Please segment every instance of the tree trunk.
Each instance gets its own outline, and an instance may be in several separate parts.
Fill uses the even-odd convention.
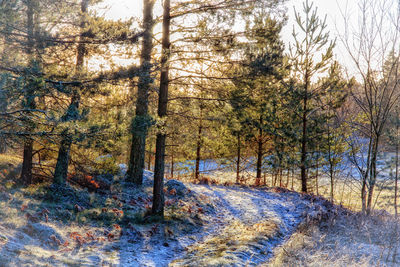
[[[261,182],[262,162],[263,152],[263,131],[261,127],[263,121],[261,115],[260,117],[260,121],[259,136],[258,140],[257,157],[256,176],[256,180],[255,184],[256,186],[260,186]]]
[[[32,167],[33,147],[33,141],[31,138],[27,138],[27,140],[25,140],[24,146],[23,157],[23,161],[21,173],[21,181],[24,185],[28,185],[32,183]]]
[[[63,132],[59,150],[58,152],[58,156],[54,174],[54,183],[59,184],[64,184],[67,180],[71,146],[72,144],[72,136],[68,133],[68,129],[65,129]],[[81,99],[79,89],[74,89],[70,104],[68,108],[64,117],[63,121],[71,121],[79,119],[79,107]],[[79,76],[82,72],[84,63],[84,59],[86,52],[86,47],[84,43],[79,43],[77,49],[77,53],[75,69],[77,75]],[[85,16],[88,10],[89,0],[82,0],[81,5],[82,18],[80,28],[81,26],[80,40],[83,40],[84,36],[84,29],[86,26],[86,20]]]
[[[239,184],[240,182],[240,164],[241,150],[241,146],[240,133],[237,133],[237,153],[236,170],[236,183]]]
[[[24,143],[23,160],[21,174],[21,182],[26,185],[32,183],[33,151],[33,138],[29,136],[25,139]],[[34,9],[34,4],[32,0],[28,0],[26,3],[27,7],[27,42],[27,53],[28,57],[31,62],[34,60]],[[27,92],[25,96],[27,102],[26,104],[28,108],[33,109],[35,108],[35,101],[32,95],[34,95],[34,88],[31,88],[32,85],[28,85]],[[29,132],[33,129],[32,125],[27,126],[27,131]]]
[[[69,158],[70,148],[72,143],[71,138],[67,132],[67,129],[64,134],[62,134],[63,137],[61,141],[59,150],[58,155],[54,176],[54,183],[59,184],[63,184],[66,182],[68,173]]]
[[[145,155],[146,139],[149,125],[148,110],[148,97],[151,85],[153,81],[151,75],[151,55],[153,47],[152,38],[153,40],[153,33],[152,33],[154,24],[153,15],[154,0],[144,0],[143,19],[144,31],[142,43],[141,60],[141,65],[142,73],[139,78],[135,116],[132,126],[132,137],[130,155],[127,174],[127,180],[134,183],[139,186],[142,185],[143,179],[143,173],[145,161]]]
[[[334,200],[334,162],[332,156],[331,133],[331,129],[329,123],[328,124],[328,133],[327,131],[328,137],[328,155],[329,169],[330,187],[330,199],[332,203]]]
[[[291,179],[292,177],[291,182],[291,190],[294,190],[294,170],[292,167],[291,172],[292,174]]]
[[[328,153],[329,161],[329,167],[330,185],[330,199],[332,203],[334,200],[334,169],[332,157],[331,152],[331,147],[330,140],[328,140],[329,144],[329,149]]]
[[[361,191],[362,211],[365,215],[367,211],[367,184],[368,178],[370,173],[369,172],[371,165],[371,155],[373,139],[372,134],[372,127],[370,124],[370,131],[371,135],[368,146],[367,163],[366,170],[364,171],[362,175],[363,175],[362,180],[363,178]]]
[[[302,192],[306,193],[307,191],[307,177],[306,170],[307,150],[307,114],[306,110],[307,106],[307,97],[305,96],[303,101],[303,109],[304,107],[302,122],[302,131],[301,152],[301,174]],[[307,94],[306,92],[305,95]]]
[[[334,177],[332,165],[330,165],[330,171],[329,169],[330,175],[330,196],[331,202],[334,202]]]
[[[263,157],[262,148],[262,141],[258,141],[258,147],[257,158],[256,175],[256,180],[255,185],[258,186],[259,186],[261,182],[262,164],[262,155]]]
[[[195,170],[195,180],[199,180],[200,176],[200,164],[201,156],[202,138],[202,131],[203,127],[202,122],[202,116],[203,114],[202,107],[200,107],[200,119],[198,131],[197,142],[196,151]]]
[[[151,141],[149,145],[148,160],[147,164],[148,166],[148,170],[151,171],[151,164],[152,154],[151,156],[152,152],[152,143]]]
[[[303,106],[302,127],[301,153],[301,174],[302,192],[307,193],[307,146],[308,138],[307,134],[308,120],[307,115],[308,117],[308,94],[310,81],[308,66],[307,67],[306,72],[304,78],[304,87]]]
[[[263,175],[263,185],[266,186],[267,185],[266,178],[266,173],[264,170]]]
[[[319,195],[319,183],[318,185],[319,180],[318,182],[319,176],[319,156],[317,152],[316,168],[316,194]]]
[[[158,114],[161,119],[167,116],[168,93],[169,79],[168,75],[169,73],[169,65],[168,61],[170,53],[169,48],[170,50],[170,0],[165,0],[164,4],[162,32],[162,46],[161,69],[160,85],[158,107]],[[164,217],[164,200],[163,183],[165,160],[165,147],[166,133],[157,133],[156,146],[155,169],[154,176],[153,199],[152,214]]]
[[[367,214],[370,214],[372,210],[372,204],[373,194],[376,182],[377,174],[377,165],[376,167],[377,160],[378,148],[379,140],[379,136],[376,136],[375,142],[373,144],[372,155],[371,162],[370,177],[367,204]]]
[[[290,170],[288,167],[287,172],[287,178],[285,187],[288,188],[289,188],[290,176]]]
[[[171,153],[171,165],[170,174],[172,180],[174,177],[174,156],[172,151]]]
[[[366,203],[367,198],[366,197],[367,193],[366,186],[366,178],[365,180],[363,176],[364,181],[363,179],[362,183],[361,194],[362,207],[362,211],[365,215],[366,211],[367,206]],[[365,173],[364,175],[366,175]]]
[[[396,145],[395,150],[396,148],[395,163],[395,185],[394,200],[395,216],[397,220],[398,214],[397,202],[398,190],[398,176],[399,158],[399,139],[398,141],[399,135],[398,137],[399,129],[399,125],[397,121],[396,130],[397,135],[396,138]]]

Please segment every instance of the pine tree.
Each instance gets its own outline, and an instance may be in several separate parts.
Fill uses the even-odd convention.
[[[64,129],[61,134],[62,138],[60,142],[60,146],[54,173],[54,183],[58,184],[62,184],[66,182],[67,178],[69,162],[71,145],[72,145],[72,136],[68,133],[68,129]],[[81,88],[73,88],[72,96],[71,101],[66,111],[61,120],[64,122],[74,121],[79,119],[79,106],[81,99],[80,92]],[[79,41],[83,41],[85,36],[85,29],[87,22],[89,0],[81,0],[81,17],[82,15],[80,26],[80,37]],[[76,72],[78,77],[82,73],[83,69],[84,59],[86,52],[85,43],[79,43],[77,47],[76,68]]]
[[[162,47],[161,68],[160,85],[158,107],[158,115],[162,121],[167,115],[168,98],[169,76],[169,68],[170,46],[170,0],[165,0],[163,8],[163,28]],[[165,153],[166,133],[161,131],[162,132],[157,133],[156,146],[155,165],[154,178],[153,197],[152,214],[164,217],[164,196],[163,185],[165,162]]]
[[[252,129],[251,135],[256,147],[256,186],[261,184],[262,167],[266,150],[265,146],[267,142],[271,141],[271,137],[275,130],[271,115],[276,107],[276,101],[275,96],[279,97],[279,93],[280,81],[285,70],[284,64],[283,45],[280,39],[279,35],[282,25],[281,23],[269,17],[260,16],[254,22],[253,26],[247,30],[247,37],[250,41],[250,44],[246,45],[245,55],[246,57],[243,63],[242,73],[238,74],[239,79],[237,79],[236,84],[237,90],[242,90],[242,93],[232,92],[237,95],[241,94],[243,98],[242,102],[247,104],[244,112],[240,110],[239,105],[235,105],[237,111],[245,113],[242,119],[242,124],[249,125]]]
[[[152,121],[148,113],[148,98],[153,80],[151,72],[152,65],[151,60],[153,45],[153,31],[154,23],[153,14],[154,0],[144,0],[143,19],[143,24],[144,30],[142,42],[141,54],[140,58],[141,62],[141,68],[142,72],[139,78],[138,87],[138,94],[136,104],[136,113],[131,127],[132,135],[132,139],[129,162],[129,167],[127,173],[127,180],[133,182],[138,186],[142,185],[145,156],[146,138],[149,126],[151,126]]]
[[[330,180],[330,198],[333,203],[334,199],[334,187],[335,181],[340,170],[340,166],[343,160],[345,153],[348,149],[346,142],[346,138],[352,133],[345,124],[338,111],[340,111],[350,92],[350,89],[353,85],[353,80],[348,81],[343,78],[338,62],[334,62],[331,66],[327,77],[322,80],[326,87],[324,94],[320,96],[320,105],[322,105],[322,109],[319,113],[323,120],[323,134],[320,147],[327,167],[327,173]]]
[[[27,42],[26,53],[32,69],[37,68],[35,54],[35,38],[34,34],[35,22],[37,23],[37,4],[35,0],[29,0],[25,2],[26,6],[26,14],[27,18],[26,22],[27,38]],[[27,136],[24,141],[23,156],[23,160],[20,179],[23,184],[31,184],[32,182],[33,144],[33,137]],[[36,92],[40,83],[38,79],[33,78],[33,79],[27,82],[24,87],[24,108],[30,110],[34,110],[36,107],[36,99],[35,101]],[[31,132],[35,126],[32,122],[28,122],[28,125],[25,132]]]
[[[304,21],[300,14],[295,9],[295,15],[297,24],[300,29],[301,37],[293,29],[293,36],[295,40],[294,47],[290,47],[291,57],[291,61],[293,66],[293,70],[298,80],[298,92],[302,102],[302,106],[300,111],[301,121],[301,159],[300,164],[301,174],[302,192],[307,192],[307,171],[309,167],[309,152],[308,148],[310,141],[308,134],[310,119],[310,114],[313,109],[313,103],[318,95],[320,88],[313,86],[313,78],[320,73],[323,73],[328,67],[333,55],[332,52],[334,46],[334,42],[329,42],[329,34],[326,30],[326,17],[322,21],[317,14],[317,8],[313,9],[313,5],[306,1],[303,5],[303,11],[305,15]],[[317,61],[314,60],[316,54],[321,53],[321,59]]]

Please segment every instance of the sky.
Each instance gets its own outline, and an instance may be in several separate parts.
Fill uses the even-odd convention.
[[[326,16],[327,20],[327,29],[330,33],[332,39],[336,38],[340,34],[344,32],[345,27],[343,21],[343,14],[350,14],[350,22],[355,25],[357,22],[357,4],[358,0],[308,0],[311,2],[318,8],[318,13],[321,18]],[[100,14],[104,14],[111,19],[127,19],[133,16],[136,17],[140,17],[143,7],[142,0],[104,0],[109,9],[107,11],[99,10]],[[289,43],[293,43],[292,30],[293,32],[293,27],[296,23],[294,17],[294,7],[298,12],[302,13],[302,8],[303,0],[290,0],[286,2],[288,21],[282,32],[282,38],[287,49],[289,47]],[[343,44],[338,39],[336,45],[334,52],[336,57],[347,69],[352,70],[352,63]],[[161,15],[162,13],[161,0],[156,0],[155,15]]]
[[[344,23],[344,16],[350,16],[349,22],[353,25],[346,25],[351,28],[355,26],[358,21],[357,10],[358,12],[357,0],[318,0],[310,1],[308,2],[313,3],[313,7],[317,7],[317,13],[322,20],[326,16],[327,31],[329,31],[329,36],[332,40],[336,39],[336,45],[334,51],[335,57],[348,71],[350,76],[354,75],[352,69],[354,69],[353,64],[344,45],[340,40],[340,36],[344,33],[346,27]],[[303,0],[291,0],[286,4],[287,8],[288,21],[282,32],[282,38],[286,46],[294,41],[292,34],[293,28],[296,24],[294,13],[294,7],[301,15],[303,12]]]

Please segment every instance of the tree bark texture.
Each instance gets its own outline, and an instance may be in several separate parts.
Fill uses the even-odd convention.
[[[307,193],[307,138],[308,140],[307,133],[307,124],[308,120],[307,116],[308,100],[308,76],[306,72],[305,83],[305,85],[303,101],[303,108],[302,125],[302,129],[301,150],[301,165],[300,163],[301,171],[301,178],[302,192]]]
[[[145,165],[145,157],[146,139],[149,125],[148,116],[148,98],[151,85],[153,82],[151,75],[151,55],[153,47],[153,42],[152,44],[154,23],[153,16],[154,0],[143,0],[144,7],[143,12],[143,18],[144,32],[142,41],[141,62],[141,73],[139,77],[138,86],[136,106],[135,117],[132,124],[132,137],[130,155],[127,174],[127,180],[134,183],[139,186],[142,185],[143,179],[143,172]]]
[[[161,119],[167,116],[168,95],[169,77],[169,63],[168,63],[170,52],[170,0],[165,0],[164,4],[162,32],[162,49],[161,68],[160,85],[158,107],[158,114]],[[166,133],[164,132],[157,133],[156,144],[155,169],[154,176],[153,199],[152,214],[164,218],[164,199],[163,184],[165,161],[165,149]]]

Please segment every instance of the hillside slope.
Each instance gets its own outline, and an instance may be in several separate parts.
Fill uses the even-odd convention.
[[[3,190],[0,194],[0,266],[11,266],[192,266],[236,266],[283,265],[292,264],[295,260],[282,254],[299,234],[299,229],[307,229],[314,225],[333,221],[349,212],[322,199],[277,188],[254,188],[235,186],[230,187],[186,184],[173,180],[166,181],[166,221],[162,223],[145,214],[151,204],[152,174],[147,171],[143,190],[137,190],[133,185],[114,179],[109,192],[92,193],[74,188],[35,187],[24,189]]]

